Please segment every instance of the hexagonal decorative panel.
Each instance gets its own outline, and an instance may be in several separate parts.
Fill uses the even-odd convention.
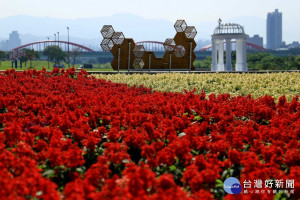
[[[185,32],[186,37],[190,39],[194,39],[195,35],[196,37],[197,32],[194,26],[187,26]]]
[[[134,69],[144,69],[142,68],[146,65],[145,64],[142,58],[135,58],[134,63],[133,61],[133,65]]]
[[[169,38],[167,38],[164,43],[165,44],[163,44],[166,51],[173,51],[176,45],[175,41],[173,39]]]
[[[112,34],[112,39],[114,43],[114,44],[118,44],[118,45],[122,44],[125,38],[123,33],[121,32],[114,32],[113,36]]]
[[[108,52],[109,51],[113,48],[114,44],[112,40],[110,39],[103,39],[103,40],[100,45],[103,50],[104,51]]]
[[[136,58],[137,56],[139,58],[143,56],[145,52],[145,49],[143,45],[135,45],[134,50],[133,48],[133,52]]]
[[[186,29],[187,25],[185,21],[186,20],[177,20],[174,26],[176,31],[179,32],[184,32]]]
[[[178,57],[183,57],[185,54],[185,50],[184,46],[180,45],[176,45],[175,49],[174,47],[174,52],[177,58]]]
[[[114,30],[112,26],[110,25],[104,25],[102,29],[101,28],[101,33],[104,38],[106,39],[110,39],[113,35],[115,31]]]

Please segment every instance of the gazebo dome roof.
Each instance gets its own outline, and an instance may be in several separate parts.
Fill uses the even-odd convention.
[[[214,35],[218,35],[231,34],[245,34],[244,28],[241,25],[232,23],[227,23],[225,24],[220,24],[216,27],[214,31]]]

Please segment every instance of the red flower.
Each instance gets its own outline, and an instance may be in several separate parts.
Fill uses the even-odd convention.
[[[115,143],[105,143],[104,146],[106,148],[104,154],[111,162],[116,164],[120,164],[125,160],[130,160],[130,157],[127,152],[127,148],[128,148],[125,144]]]
[[[171,166],[175,161],[175,154],[174,150],[168,147],[165,147],[165,148],[158,152],[157,155],[157,163],[158,165],[162,165],[164,164],[168,166]]]
[[[228,94],[213,94],[206,98],[204,91],[199,96],[193,90],[180,93],[156,92],[150,89],[111,82],[90,77],[83,71],[76,73],[73,68],[66,70],[55,69],[51,72],[32,70],[21,72],[11,70],[0,73],[0,143],[0,196],[4,199],[22,199],[26,198],[37,199],[156,199],[210,199],[214,197],[210,191],[215,191],[216,181],[229,168],[240,181],[258,179],[295,179],[295,192],[299,191],[299,173],[300,103],[297,96],[289,103],[283,95],[276,106],[273,97],[267,96],[253,99],[251,95],[232,97]],[[217,194],[218,198],[231,199],[274,199],[273,195],[242,194],[238,195]],[[292,198],[300,198],[297,192]]]

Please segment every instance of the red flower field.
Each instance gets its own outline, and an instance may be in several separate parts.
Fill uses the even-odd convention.
[[[156,92],[143,87],[137,88],[88,77],[85,71],[75,74],[75,70],[60,71],[57,69],[51,72],[30,70],[22,72],[7,71],[0,74],[0,199],[154,199],[273,199],[277,197],[291,199],[300,199],[300,103],[297,96],[289,103],[283,95],[276,104],[272,97],[266,96],[254,99],[249,96],[231,97],[227,94],[205,96],[205,94],[195,95],[193,91],[184,94],[178,93]],[[250,180],[262,180],[265,187],[265,180],[273,180],[274,184],[269,187],[272,191],[258,194],[253,186],[248,190],[248,194],[241,193],[236,195],[228,194],[223,190],[223,183],[227,177],[237,177],[242,186]],[[272,193],[278,180],[294,180],[293,192]],[[282,188],[286,189],[285,183]]]

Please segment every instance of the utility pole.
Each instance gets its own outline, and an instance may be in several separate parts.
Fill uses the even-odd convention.
[[[70,64],[69,51],[69,27],[67,27],[68,35],[68,66],[70,69]]]
[[[50,57],[49,52],[48,54],[48,69],[50,69],[49,61]],[[48,44],[49,42],[49,37],[47,37],[48,39]]]
[[[57,32],[58,36],[58,48],[59,46],[59,32]]]

